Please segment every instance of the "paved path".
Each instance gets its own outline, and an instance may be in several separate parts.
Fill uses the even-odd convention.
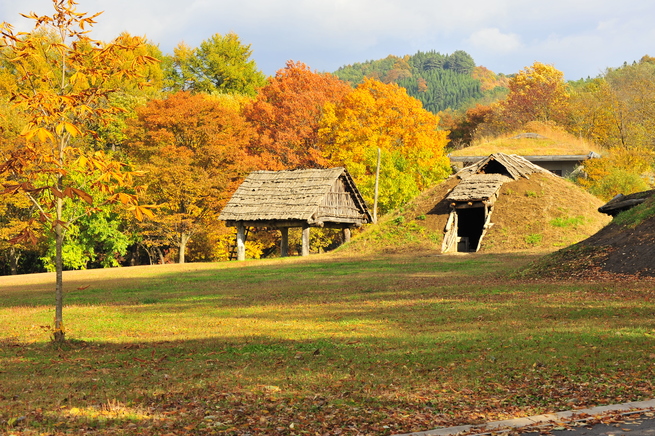
[[[556,429],[551,431],[552,436],[655,436],[655,418],[638,413],[622,416],[620,422],[616,422],[611,424],[602,424],[586,425],[583,423],[578,423],[580,425],[564,430]],[[539,431],[531,431],[525,433],[521,432],[521,436],[540,436]]]
[[[508,420],[492,422],[476,426],[468,425],[410,433],[396,436],[454,436],[459,434],[476,435],[495,433],[506,431],[520,431],[525,427],[524,435],[539,434],[535,427],[552,425],[558,423],[571,423],[608,414],[626,414],[626,417],[636,412],[642,411],[655,410],[655,400],[635,402],[562,412]],[[630,431],[630,436],[645,435],[655,435],[655,418],[644,420],[638,420],[629,425],[616,427],[597,424],[592,431],[584,427],[572,427],[578,430],[577,435],[609,435],[618,436]],[[566,430],[566,435],[571,435],[570,430]],[[625,431],[621,431],[621,427],[625,427]],[[557,435],[557,430],[552,432]]]

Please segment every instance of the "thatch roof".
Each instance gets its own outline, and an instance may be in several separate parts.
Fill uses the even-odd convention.
[[[481,159],[477,162],[459,171],[455,176],[461,180],[458,184],[446,198],[449,201],[459,202],[492,201],[504,183],[523,178],[529,179],[529,175],[535,173],[551,174],[550,172],[528,161],[520,156],[497,153]]]
[[[291,222],[322,226],[326,223],[340,223],[358,225],[372,221],[363,199],[346,169],[342,167],[324,169],[311,169],[287,171],[254,171],[246,178],[236,191],[221,213],[219,219],[231,222],[241,221],[271,223],[277,221],[285,221],[286,225]]]
[[[470,166],[464,168],[457,173],[458,178],[464,179],[475,174],[486,174],[490,173],[506,175],[516,181],[521,177],[529,179],[529,175],[535,173],[545,173],[552,174],[547,170],[532,163],[523,157],[516,155],[507,155],[503,153],[494,153]]]
[[[509,177],[499,174],[473,174],[460,181],[460,183],[450,192],[446,198],[450,201],[468,202],[469,201],[484,201],[490,198],[497,193],[503,183],[514,180]]]

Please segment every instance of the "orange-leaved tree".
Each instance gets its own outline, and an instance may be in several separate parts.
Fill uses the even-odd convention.
[[[372,205],[378,147],[382,153],[382,161],[380,173],[379,204],[382,212],[390,211],[408,201],[424,189],[445,178],[450,172],[449,162],[444,153],[448,132],[438,129],[439,118],[422,107],[421,102],[408,95],[404,89],[394,84],[386,84],[373,79],[366,79],[339,104],[327,104],[321,124],[320,139],[328,163],[335,165],[345,165],[356,180],[364,198]]]
[[[492,119],[493,115],[493,107],[479,104],[477,104],[473,107],[469,108],[464,112],[455,112],[449,109],[438,113],[440,120],[440,126],[445,130],[449,131],[448,137],[450,142],[449,149],[459,149],[465,147],[470,146],[474,140],[480,126]]]
[[[112,90],[106,83],[121,77],[128,78],[137,76],[142,67],[156,60],[146,56],[139,56],[125,65],[123,53],[136,50],[144,43],[140,38],[118,39],[110,43],[103,43],[88,37],[88,31],[99,14],[77,13],[75,0],[53,0],[54,12],[51,16],[34,14],[23,15],[36,23],[30,33],[16,33],[9,23],[0,24],[0,48],[5,65],[9,65],[15,78],[15,86],[10,92],[17,108],[27,120],[22,133],[26,143],[11,152],[5,161],[0,164],[0,174],[6,174],[7,180],[2,194],[24,194],[34,206],[38,217],[55,235],[55,268],[56,272],[54,341],[64,341],[63,307],[62,248],[68,227],[78,219],[97,210],[99,200],[103,203],[121,202],[131,209],[138,218],[153,214],[147,206],[139,205],[133,189],[135,172],[129,171],[125,164],[114,160],[101,150],[89,150],[87,139],[94,134],[85,127],[115,111],[107,102]],[[13,240],[19,242],[36,238],[32,229],[26,228]]]
[[[257,135],[251,146],[251,153],[262,157],[269,170],[323,167],[327,163],[322,153],[318,139],[319,123],[323,114],[323,108],[326,102],[337,103],[352,90],[349,85],[332,75],[314,72],[304,63],[289,61],[284,69],[279,70],[275,77],[271,78],[269,84],[260,89],[257,99],[244,109],[244,113],[257,129]]]
[[[123,148],[129,157],[147,172],[145,178],[148,184],[147,198],[160,206],[157,216],[146,225],[150,226],[147,232],[156,244],[177,246],[180,263],[184,263],[187,244],[194,235],[217,223],[216,215],[227,201],[245,175],[258,166],[255,159],[248,156],[246,150],[254,131],[241,114],[238,107],[223,99],[201,94],[181,91],[161,100],[152,100],[145,106],[137,109],[137,118],[129,120],[128,139]]]
[[[40,224],[33,222],[34,208],[27,197],[18,195],[0,195],[0,256],[3,260],[4,265],[0,266],[0,271],[6,268],[6,273],[19,274],[21,263],[26,254],[35,254],[40,244],[34,244],[36,236],[31,240],[20,243],[12,242],[13,238],[24,231],[27,227]],[[13,138],[4,130],[0,139],[0,163],[16,146],[15,141],[20,141],[20,138]],[[0,174],[0,186],[8,185],[12,183],[7,174]]]

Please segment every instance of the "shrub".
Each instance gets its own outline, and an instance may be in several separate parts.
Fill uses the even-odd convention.
[[[599,159],[592,159],[585,162],[583,171],[576,182],[598,197],[607,201],[620,193],[626,195],[648,189],[649,185],[644,175],[651,172],[655,154],[652,150],[641,147],[621,148],[615,147],[605,156]]]

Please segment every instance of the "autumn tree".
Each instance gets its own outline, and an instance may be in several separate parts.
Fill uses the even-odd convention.
[[[95,120],[95,124],[87,127],[96,133],[93,139],[93,145],[95,149],[114,150],[126,139],[124,135],[127,119],[135,117],[135,108],[146,104],[150,99],[162,97],[164,86],[164,72],[162,66],[164,56],[158,46],[149,41],[141,41],[134,50],[120,53],[120,61],[124,67],[144,56],[159,61],[149,63],[141,68],[139,75],[128,77],[114,77],[106,85],[115,91],[109,95],[108,100],[111,106],[120,109],[113,113],[109,113],[100,120]],[[125,32],[120,35],[120,39],[124,41],[138,41],[142,39]]]
[[[166,63],[166,69],[168,85],[171,90],[187,90],[195,92],[214,93],[232,93],[248,95],[254,97],[258,89],[266,84],[266,77],[257,67],[255,61],[251,59],[252,51],[250,45],[244,45],[236,33],[229,33],[225,35],[216,34],[201,43],[199,47],[193,49],[182,43],[175,48],[173,56]]]
[[[27,197],[19,195],[0,194],[0,270],[4,270],[12,275],[20,272],[36,272],[34,271],[26,271],[20,267],[27,254],[32,258],[38,258],[41,251],[41,237],[38,245],[31,244],[32,241],[12,242],[15,236],[24,232],[29,225],[34,215],[34,207]],[[12,151],[19,145],[15,143],[21,140],[17,136],[13,137],[7,129],[3,129],[0,141],[0,162],[6,161]],[[12,184],[10,179],[4,173],[0,178],[0,186]],[[9,117],[5,116],[2,120],[5,128]]]
[[[128,140],[123,147],[128,156],[148,173],[145,177],[149,187],[147,194],[149,201],[159,205],[157,216],[144,225],[151,238],[158,238],[161,244],[172,244],[178,249],[179,263],[184,263],[187,243],[197,234],[215,223],[217,214],[245,175],[256,166],[255,160],[247,155],[246,150],[254,132],[237,108],[225,105],[222,100],[207,95],[179,92],[164,99],[155,99],[137,110],[137,118],[129,121]]]
[[[4,186],[12,184],[11,176],[5,173],[0,175],[0,274],[10,274],[42,272],[43,266],[40,259],[46,248],[45,239],[41,231],[41,223],[34,220],[35,208],[26,196],[3,193]],[[26,125],[27,121],[20,110],[10,100],[17,87],[13,65],[0,55],[0,163],[7,161],[15,150],[23,146],[25,141],[21,134]],[[25,232],[29,228],[34,229],[34,240],[14,241],[15,236]]]
[[[35,28],[28,34],[16,34],[10,24],[2,23],[0,44],[3,60],[11,66],[11,73],[15,75],[15,88],[11,90],[13,100],[27,121],[22,134],[25,141],[21,147],[16,148],[0,166],[0,174],[4,174],[8,181],[4,186],[4,194],[25,195],[32,204],[44,226],[53,232],[55,241],[55,267],[56,271],[54,340],[64,341],[63,307],[62,252],[65,236],[69,227],[82,217],[95,212],[97,205],[92,194],[103,193],[105,203],[120,201],[129,206],[139,216],[150,213],[149,209],[138,204],[134,193],[123,190],[133,184],[134,172],[128,171],[125,165],[112,159],[101,151],[89,151],[85,146],[85,139],[94,134],[85,127],[115,111],[107,103],[112,90],[107,84],[118,77],[129,78],[138,76],[141,68],[154,60],[147,56],[139,56],[127,65],[122,62],[123,54],[137,50],[144,42],[140,39],[128,39],[120,37],[108,44],[89,38],[88,31],[100,14],[77,13],[75,0],[53,0],[54,12],[52,16],[40,16],[34,13],[24,16],[35,21]],[[32,229],[27,228],[13,240],[20,242],[36,239]]]
[[[396,83],[400,80],[406,78],[412,77],[411,67],[407,60],[401,58],[397,58],[391,70],[387,71],[385,75],[380,80],[384,83]]]
[[[592,164],[589,179],[581,180],[581,184],[590,184],[589,189],[605,195],[619,189],[628,191],[647,187],[644,181],[643,174],[651,172],[653,162],[646,152],[655,150],[655,70],[655,65],[647,56],[639,62],[616,69],[608,69],[603,76],[575,84],[571,94],[568,129],[579,136],[589,139],[602,146],[607,152],[606,158]]]
[[[491,91],[495,88],[505,88],[508,86],[509,80],[506,76],[497,74],[487,68],[483,66],[476,66],[471,74],[474,79],[479,80],[481,84],[481,90],[484,92]]]
[[[604,78],[600,77],[575,86],[572,90],[569,105],[567,129],[577,136],[588,139],[604,147],[609,147],[625,142],[625,128],[622,119],[624,115],[619,102],[610,85]]]
[[[323,115],[323,107],[328,102],[337,103],[352,90],[348,85],[334,76],[311,71],[304,63],[289,61],[284,69],[279,70],[266,86],[261,89],[255,101],[245,107],[244,113],[257,130],[257,135],[251,145],[251,153],[260,156],[270,170],[322,167],[327,163],[323,155],[318,139],[319,124]]]
[[[495,117],[496,121],[502,125],[505,131],[511,131],[516,129],[528,122],[533,121],[563,123],[566,117],[569,94],[562,72],[551,65],[536,62],[531,66],[527,67],[511,78],[508,85],[510,90],[506,99],[500,103],[499,114]]]
[[[379,204],[382,212],[389,211],[405,203],[426,188],[446,177],[450,171],[449,163],[444,153],[447,132],[438,129],[439,118],[421,107],[421,102],[407,95],[404,89],[394,84],[385,84],[368,78],[338,104],[327,103],[319,134],[327,161],[332,165],[345,165],[353,176],[368,203],[373,205],[375,173],[378,147],[382,153],[382,157]]]
[[[605,73],[604,78],[609,86],[604,95],[604,106],[609,110],[613,128],[608,133],[611,146],[631,147],[638,146],[644,146],[654,148],[655,140],[655,65],[647,60],[636,64],[617,69],[610,69]]]
[[[493,107],[477,104],[463,112],[459,111],[446,110],[439,113],[441,128],[449,132],[448,136],[450,149],[457,149],[470,146],[475,138],[478,131],[479,126],[491,120],[493,113]]]

